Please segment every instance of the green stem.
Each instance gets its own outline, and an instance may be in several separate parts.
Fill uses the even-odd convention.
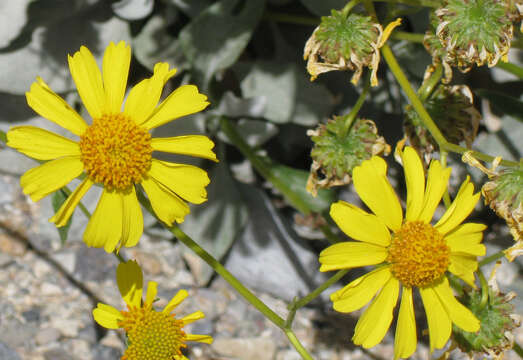
[[[310,355],[300,342],[294,333],[291,329],[286,329],[284,330],[285,334],[291,343],[302,357],[305,360],[313,360],[312,356]]]
[[[290,306],[289,310],[292,312],[296,312],[299,308],[303,307],[312,301],[329,287],[344,276],[350,270],[339,270],[336,274],[319,286],[312,292],[306,296],[302,297],[300,300],[293,302]]]
[[[422,102],[426,101],[433,91],[435,87],[439,82],[441,78],[443,72],[443,68],[441,64],[437,64],[430,77],[424,81],[418,90],[418,96]]]
[[[298,210],[305,215],[312,213],[307,204],[303,201],[299,195],[292,191],[288,185],[275,176],[274,176],[266,162],[253,151],[253,150],[244,140],[239,134],[232,123],[226,117],[221,117],[221,129],[228,138],[251,163],[256,170],[268,181],[272,183],[284,196],[289,202],[293,206]]]
[[[513,349],[520,357],[521,358],[523,358],[523,350],[518,343],[514,342]]]
[[[479,268],[477,272],[480,282],[482,295],[481,296],[480,304],[479,305],[479,309],[483,309],[487,304],[488,301],[489,289],[487,281],[483,273]]]
[[[4,142],[2,143],[7,143],[7,137],[5,132],[1,130],[0,131],[0,141]]]
[[[349,132],[352,125],[359,111],[364,103],[370,87],[370,71],[368,71],[365,78],[365,83],[364,87],[355,104],[347,116],[345,120],[343,131],[339,134],[341,138],[345,138]]]
[[[523,68],[512,63],[506,63],[502,61],[499,61],[496,66],[497,67],[502,69],[519,77],[519,78],[523,78]]]
[[[502,251],[499,251],[485,258],[478,263],[478,266],[481,267],[504,257],[505,255],[506,254]]]
[[[462,154],[472,150],[447,142],[447,141],[426,110],[410,84],[403,71],[394,56],[388,44],[384,44],[381,50],[384,58],[393,74],[411,103],[411,104],[420,117],[423,123],[438,144],[441,150],[451,151],[452,152]],[[478,159],[489,162],[494,161],[494,157],[476,151],[472,151],[472,155]],[[501,164],[505,166],[520,166],[517,162],[502,160]]]
[[[416,33],[412,33],[401,31],[394,30],[396,31],[392,32],[391,37],[392,38],[396,40],[405,40],[410,42],[419,43],[423,44],[425,35],[423,34]]]
[[[341,11],[344,17],[347,17],[351,9],[361,1],[362,0],[351,0],[345,5]]]

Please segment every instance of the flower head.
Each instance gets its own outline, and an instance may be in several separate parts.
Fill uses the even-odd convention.
[[[142,303],[143,274],[140,266],[134,261],[129,261],[125,263],[120,263],[117,269],[117,283],[122,297],[127,305],[127,310],[120,311],[109,305],[98,303],[97,308],[93,310],[93,315],[96,322],[105,328],[114,329],[121,328],[125,330],[129,341],[129,345],[121,360],[140,360],[144,359],[167,360],[177,360],[188,359],[182,354],[181,349],[186,347],[186,341],[194,341],[206,343],[212,343],[212,337],[207,335],[186,334],[182,328],[186,325],[204,317],[202,312],[198,311],[178,319],[171,313],[188,295],[187,290],[180,290],[169,302],[161,312],[156,311],[152,306],[157,294],[157,283],[152,281],[148,283],[146,298]]]
[[[350,70],[355,72],[351,80],[352,84],[357,84],[362,73],[364,67],[368,66],[372,70],[371,83],[375,87],[378,83],[376,76],[380,59],[379,49],[386,41],[393,29],[401,23],[400,18],[389,24],[384,31],[380,24],[373,22],[370,17],[356,14],[346,14],[342,11],[332,10],[331,15],[322,17],[321,22],[306,43],[304,51],[304,58],[307,62],[307,70],[311,76],[311,81],[315,80],[319,74],[335,70]]]
[[[442,46],[431,46],[433,35],[429,33],[426,45],[433,56],[441,56],[441,61],[452,66],[458,66],[463,73],[469,71],[474,65],[481,66],[487,63],[489,67],[495,66],[500,59],[506,62],[511,40],[513,35],[512,13],[507,0],[444,0],[441,8],[436,10],[437,22],[435,34],[439,40]]]
[[[122,246],[130,247],[136,245],[143,231],[143,219],[136,193],[138,184],[144,189],[158,218],[170,226],[174,221],[181,222],[190,211],[186,201],[198,204],[207,200],[205,186],[210,182],[207,173],[198,167],[156,160],[151,155],[156,151],[195,156],[217,161],[212,149],[214,145],[209,138],[199,135],[182,136],[167,138],[151,138],[149,131],[174,119],[201,111],[208,106],[207,97],[199,93],[195,85],[184,85],[178,88],[158,105],[163,86],[177,72],[166,63],[155,64],[153,76],[141,81],[131,89],[123,106],[131,55],[131,48],[122,41],[116,45],[111,42],[104,52],[102,73],[98,68],[91,52],[84,45],[73,56],[69,56],[69,68],[79,94],[92,119],[90,125],[59,96],[39,77],[26,94],[28,105],[40,115],[66,129],[79,138],[75,141],[33,126],[14,126],[7,134],[7,145],[35,159],[49,161],[25,173],[20,180],[23,191],[35,202],[63,187],[76,177],[84,176],[81,182],[50,221],[60,227],[65,225],[85,193],[94,185],[103,186],[103,193],[83,235],[87,246],[104,247],[108,253]]]
[[[347,134],[346,127],[347,116],[335,116],[325,124],[321,124],[315,129],[307,132],[314,144],[311,153],[312,162],[310,174],[307,183],[307,190],[315,197],[319,188],[328,188],[350,183],[353,168],[372,156],[390,152],[390,147],[382,136],[378,135],[377,128],[373,120],[363,119],[356,119]]]
[[[472,332],[479,330],[480,323],[472,313],[455,299],[446,276],[447,271],[459,277],[474,287],[474,272],[477,268],[476,256],[485,255],[485,247],[480,243],[485,225],[472,223],[460,224],[470,213],[479,199],[479,193],[473,194],[474,187],[467,178],[463,183],[454,201],[439,221],[432,225],[431,220],[446,188],[451,169],[442,167],[439,161],[431,161],[426,182],[422,162],[413,147],[406,147],[404,151],[398,150],[403,163],[407,189],[406,211],[405,216],[396,194],[386,177],[387,165],[381,157],[374,156],[353,170],[353,182],[358,195],[373,213],[369,213],[349,203],[339,201],[331,206],[330,215],[343,232],[357,241],[337,243],[322,251],[319,258],[321,264],[320,271],[327,271],[373,265],[378,265],[373,271],[353,281],[331,295],[334,309],[340,312],[352,312],[372,301],[357,323],[353,340],[355,344],[368,348],[376,345],[383,339],[393,319],[393,311],[402,290],[400,307],[396,330],[394,355],[395,359],[408,357],[415,351],[417,342],[413,303],[413,289],[418,288],[425,308],[430,336],[430,350],[443,347],[450,336],[453,323],[465,331]]]

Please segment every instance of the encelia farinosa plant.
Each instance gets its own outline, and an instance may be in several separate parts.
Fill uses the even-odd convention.
[[[0,355],[10,359],[120,359],[124,360],[297,359],[522,359],[520,318],[523,281],[519,275],[523,251],[522,30],[523,3],[519,0],[299,0],[87,1],[55,2],[36,0],[5,3],[2,7],[5,23],[0,40],[0,172]]]

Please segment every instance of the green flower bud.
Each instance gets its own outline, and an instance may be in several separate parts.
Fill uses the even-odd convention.
[[[476,136],[481,116],[479,112],[473,107],[473,97],[469,88],[464,85],[449,86],[441,85],[431,95],[429,99],[424,102],[424,106],[446,139],[451,143],[458,144],[464,141],[467,147],[470,148]],[[406,116],[404,124],[405,133],[411,145],[424,157],[426,162],[429,163],[433,152],[438,150],[437,143],[425,127],[416,111],[409,104],[406,108]]]
[[[371,81],[372,86],[378,85],[376,75],[380,58],[379,49],[385,42],[393,28],[401,23],[400,19],[388,25],[384,31],[381,25],[372,21],[371,17],[351,13],[347,15],[340,11],[332,10],[331,15],[322,17],[321,23],[314,31],[312,35],[306,43],[304,51],[304,58],[307,62],[307,69],[313,82],[319,74],[335,70],[350,70],[355,72],[351,80],[354,85],[358,83],[364,67],[368,67],[372,70]]]
[[[512,14],[513,12],[507,0],[444,0],[442,7],[435,11],[438,21],[435,32],[445,53],[441,58],[442,62],[459,68],[463,72],[469,71],[474,65],[481,66],[486,63],[490,67],[495,66],[500,59],[506,62],[511,40],[513,36]]]
[[[353,168],[360,165],[362,161],[369,159],[374,155],[383,154],[387,155],[390,151],[390,146],[386,143],[384,138],[378,135],[376,126],[373,121],[365,119],[357,119],[345,136],[345,125],[347,116],[336,116],[325,124],[320,124],[317,129],[307,131],[314,144],[310,154],[313,160],[307,186],[308,191],[315,196],[319,188],[328,188],[343,185],[350,183]]]
[[[483,353],[491,356],[495,359],[503,359],[503,352],[512,348],[514,340],[512,331],[520,325],[520,321],[519,316],[512,314],[513,310],[513,305],[509,302],[515,297],[515,293],[504,294],[500,293],[496,283],[492,284],[492,277],[491,277],[487,300],[482,302],[482,293],[481,289],[467,291],[459,299],[461,303],[465,306],[480,320],[481,326],[479,332],[475,333],[465,332],[453,324],[453,340],[463,352],[467,353],[471,356]]]

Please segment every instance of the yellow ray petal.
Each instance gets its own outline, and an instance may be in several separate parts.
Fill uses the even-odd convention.
[[[359,320],[355,328],[355,333],[353,337],[353,341],[356,345],[360,345],[366,348],[373,347],[381,341],[389,328],[393,318],[393,310],[397,302],[399,291],[399,281],[392,277],[388,281],[372,303],[365,311]]]
[[[175,221],[179,223],[183,222],[184,218],[190,211],[188,205],[174,193],[164,186],[151,178],[144,178],[141,183],[151,203],[152,208],[159,219],[169,226]]]
[[[455,275],[462,279],[468,284],[474,288],[476,287],[475,282],[474,273],[477,269],[478,264],[475,256],[472,256],[458,253],[456,254],[451,253],[450,258],[450,262],[448,270]]]
[[[153,138],[151,141],[151,145],[154,150],[163,152],[186,155],[204,158],[218,162],[216,155],[212,150],[214,144],[207,136],[197,135],[189,135],[185,136],[180,136],[168,138]]]
[[[119,328],[118,323],[119,320],[123,320],[123,315],[118,310],[111,306],[102,303],[98,303],[96,308],[92,312],[94,318],[97,323],[102,326],[109,329],[115,329]]]
[[[123,214],[122,201],[122,195],[115,191],[108,191],[104,189],[96,208],[85,230],[83,239],[87,246],[99,248],[104,247],[105,251],[109,253],[115,250],[117,244],[121,237],[122,229],[122,218]]]
[[[391,229],[395,231],[401,227],[402,219],[402,209],[396,194],[386,177],[386,162],[380,157],[374,156],[369,160],[367,160],[353,170],[353,180],[356,191],[364,203]]]
[[[418,220],[428,223],[431,221],[435,210],[439,203],[447,186],[451,172],[451,168],[443,169],[440,162],[437,160],[433,160],[430,164],[427,177],[427,181],[422,210],[418,217]]]
[[[146,121],[151,114],[158,103],[165,83],[176,73],[176,69],[169,70],[169,64],[165,63],[157,63],[154,67],[154,72],[151,78],[143,80],[132,88],[125,103],[124,109],[124,113],[134,120],[139,125]]]
[[[80,175],[83,170],[83,166],[79,156],[73,156],[71,157],[65,157],[47,162],[29,170],[20,178],[20,183],[24,193],[30,196],[33,201],[38,201],[44,197],[68,184],[72,180]]]
[[[455,199],[442,217],[435,225],[435,227],[440,233],[445,234],[456,228],[472,211],[479,200],[480,196],[480,193],[473,194],[474,188],[473,184],[469,182],[469,175],[461,186]]]
[[[104,92],[101,73],[92,54],[87,47],[81,46],[80,50],[76,52],[73,56],[68,55],[68,59],[70,71],[77,88],[79,94],[87,110],[93,119],[96,118],[100,118],[107,109],[104,108],[105,104],[105,94]]]
[[[193,85],[182,85],[174,91],[156,108],[152,114],[142,125],[147,129],[155,128],[177,118],[198,112],[206,108],[209,104],[205,95],[199,93],[197,87]]]
[[[400,358],[407,358],[413,354],[417,345],[416,326],[413,303],[412,292],[412,288],[403,287],[401,301],[397,323],[394,347],[394,359],[396,360]]]
[[[116,46],[112,41],[107,47],[104,54],[102,67],[103,69],[103,82],[105,93],[105,100],[106,100],[104,108],[108,113],[115,114],[120,113],[126,88],[131,56],[131,49],[129,45],[126,45],[124,41],[120,41]]]
[[[351,312],[359,309],[366,305],[384,285],[391,277],[392,275],[388,266],[382,266],[363,276],[356,279],[341,289],[331,294],[330,298],[333,303],[334,310],[345,313]]]
[[[448,233],[445,237],[447,239],[456,236],[456,237],[472,235],[472,234],[476,235],[480,233],[486,229],[487,227],[486,225],[477,223],[466,223],[460,225],[453,230],[453,231]]]
[[[120,263],[117,268],[116,276],[118,287],[123,299],[128,306],[141,307],[141,301],[143,289],[143,274],[141,268],[135,260],[130,260],[124,263]]]
[[[78,204],[86,193],[91,187],[93,183],[87,176],[76,188],[68,197],[54,216],[49,219],[49,221],[55,223],[56,226],[59,227],[65,226],[73,213]]]
[[[469,332],[477,332],[480,328],[480,321],[474,316],[470,310],[456,300],[446,277],[443,277],[443,280],[438,283],[433,287],[436,294],[446,310],[452,322],[463,330]]]
[[[30,91],[26,93],[26,97],[28,105],[41,116],[68,130],[74,134],[79,136],[82,135],[87,128],[87,125],[81,116],[66,103],[60,96],[53,92],[45,82],[38,76],[37,79],[31,86]]]
[[[377,245],[357,242],[342,242],[330,246],[321,252],[319,258],[321,265],[319,270],[322,272],[341,269],[347,269],[351,268],[378,264],[383,262],[387,257],[388,253],[386,248]]]
[[[205,317],[204,313],[201,311],[197,311],[185,316],[181,319],[184,323],[184,326],[193,322],[201,319]]]
[[[157,283],[154,281],[149,281],[147,286],[147,290],[146,295],[145,305],[152,305],[157,295]]]
[[[17,126],[10,129],[7,133],[7,146],[11,147],[28,156],[40,160],[49,160],[67,156],[80,156],[80,149],[78,143],[74,141],[46,130],[32,126]]]
[[[207,335],[206,335],[187,334],[186,335],[186,341],[192,341],[210,344],[213,342],[213,338],[211,336]]]
[[[411,221],[417,220],[421,212],[424,200],[425,178],[423,166],[420,158],[416,151],[411,147],[406,147],[402,155],[402,159],[404,170],[407,191],[406,220]]]
[[[419,288],[425,310],[429,329],[430,350],[431,354],[435,348],[442,348],[447,342],[451,334],[452,324],[450,317],[440,301],[432,287],[425,288]]]
[[[487,228],[484,224],[467,223],[458,226],[455,230],[445,236],[446,243],[450,248],[452,253],[459,253],[477,256],[485,256],[485,246],[481,244],[483,236],[482,231]]]
[[[148,175],[176,194],[187,201],[198,204],[205,202],[207,199],[207,193],[205,188],[210,182],[208,175],[205,171],[195,166],[183,164],[178,164],[152,159],[151,166]]]
[[[342,231],[348,236],[356,240],[383,246],[387,246],[390,245],[391,239],[390,233],[385,225],[377,216],[368,213],[353,205],[343,201],[339,201],[331,205],[330,211],[330,215]]]
[[[136,194],[135,187],[131,185],[130,192],[122,194],[122,198],[123,202],[122,206],[123,210],[122,227],[122,235],[119,249],[121,246],[130,247],[136,246],[143,232],[143,218],[141,209]]]
[[[177,292],[177,293],[169,302],[165,307],[162,312],[167,314],[172,312],[174,308],[176,308],[180,303],[184,301],[184,299],[188,296],[188,292],[186,290],[182,289]]]

